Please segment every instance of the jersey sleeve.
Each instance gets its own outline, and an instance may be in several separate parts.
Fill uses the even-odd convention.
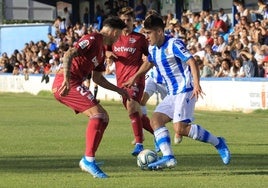
[[[86,53],[92,48],[94,49],[96,46],[96,40],[94,36],[88,36],[86,35],[84,36],[77,42],[75,47],[78,49],[78,53],[80,54],[84,54]]]
[[[150,63],[154,62],[152,57],[151,54],[148,54],[148,58],[147,58]]]
[[[152,55],[153,51],[153,46],[149,45],[148,50],[148,54],[147,59],[150,63],[154,63],[154,60]]]
[[[78,54],[85,57],[83,60],[90,61],[92,65],[92,70],[96,71],[101,72],[105,71],[104,58],[105,53],[105,49],[101,40],[100,35],[94,34],[96,35],[84,35],[77,43],[75,47],[78,49]]]
[[[186,61],[192,57],[191,53],[187,50],[186,46],[181,40],[177,39],[175,41],[174,39],[173,46],[173,50],[174,56],[178,58],[183,62],[188,62]]]

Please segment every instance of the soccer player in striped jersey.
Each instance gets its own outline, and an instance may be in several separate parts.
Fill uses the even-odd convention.
[[[203,97],[204,94],[200,85],[200,79],[199,70],[194,59],[187,49],[184,43],[179,38],[171,38],[164,35],[164,28],[165,26],[161,17],[155,15],[151,15],[144,20],[144,30],[150,45],[149,50],[148,61],[144,63],[140,69],[128,82],[124,83],[125,87],[130,87],[139,76],[143,75],[153,66],[155,66],[161,74],[167,85],[168,91],[168,95],[160,103],[156,108],[151,119],[151,125],[153,128],[156,141],[163,155],[164,156],[157,161],[148,165],[149,169],[154,169],[171,168],[176,166],[177,162],[171,147],[170,135],[168,130],[165,125],[165,124],[173,120],[174,127],[179,134],[202,142],[209,143],[216,148],[224,164],[229,164],[231,156],[227,145],[223,137],[217,137],[198,124],[192,124],[195,104],[198,98],[199,97]]]
[[[161,101],[162,100],[166,97],[167,93],[167,89],[166,84],[161,75],[156,68],[157,67],[154,67],[148,71],[146,75],[145,86],[144,92],[141,101],[141,108],[143,116],[147,116],[147,109],[146,104],[147,102],[154,93],[156,93],[160,94]],[[179,144],[182,140],[183,137],[177,133],[175,133],[174,138],[174,144]],[[159,147],[155,147],[156,151],[159,151],[158,148]]]

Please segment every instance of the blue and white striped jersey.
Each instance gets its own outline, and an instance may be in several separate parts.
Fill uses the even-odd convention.
[[[152,78],[153,79],[155,83],[161,84],[165,83],[158,69],[154,66],[155,67],[153,67],[148,71],[146,75],[147,75],[146,78],[147,76]]]
[[[149,51],[148,60],[154,64],[160,73],[167,85],[168,93],[170,95],[175,95],[179,93],[189,92],[189,91],[193,90],[192,75],[191,76],[190,66],[186,63],[192,56],[188,50],[187,50],[185,45],[180,39],[171,37],[165,36],[165,41],[159,49],[157,46],[149,46]]]

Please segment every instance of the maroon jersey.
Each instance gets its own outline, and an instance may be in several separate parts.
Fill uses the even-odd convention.
[[[87,35],[83,36],[76,44],[75,46],[78,50],[79,55],[73,58],[72,61],[70,71],[71,75],[70,80],[70,90],[68,95],[63,97],[60,93],[59,89],[64,79],[64,77],[62,69],[56,74],[52,88],[53,93],[56,99],[67,106],[73,109],[76,113],[84,111],[91,107],[95,106],[98,103],[88,88],[84,87],[82,83],[93,70],[101,72],[105,70],[104,61],[104,52],[103,39],[102,35],[97,33]]]
[[[105,50],[104,52],[103,38],[101,34],[97,33],[91,33],[93,34],[88,34],[83,36],[76,44],[75,46],[78,50],[78,56],[74,57],[72,61],[70,73],[71,73],[71,79],[82,81],[93,71],[91,70],[101,71],[105,71],[104,60]]]
[[[148,54],[148,43],[144,35],[139,33],[133,32],[126,36],[125,35],[121,35],[117,41],[113,44],[112,49],[113,52],[118,58],[115,63],[116,67],[116,73],[117,83],[118,87],[122,87],[122,83],[126,82],[129,78],[133,76],[139,69],[143,62],[142,60],[142,56],[143,54],[147,56]],[[144,77],[141,77],[137,82],[139,84],[143,84],[144,86]]]

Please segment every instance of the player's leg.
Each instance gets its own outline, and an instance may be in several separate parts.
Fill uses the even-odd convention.
[[[146,106],[147,102],[149,99],[153,94],[155,89],[156,89],[154,81],[152,84],[148,84],[152,82],[147,82],[147,84],[140,104],[141,104],[142,117],[143,127],[143,128],[149,132],[154,135],[154,132],[152,126],[151,128],[150,120],[147,115],[147,108]],[[157,144],[155,138],[154,139],[154,144],[155,150],[156,152],[160,152],[160,149]]]
[[[183,136],[178,133],[180,132],[178,132],[175,124],[173,124],[175,132],[174,137],[174,144],[178,144],[182,142]]]
[[[141,117],[140,101],[141,101],[142,96],[144,88],[143,84],[135,84],[137,85],[130,87],[132,88],[126,88],[127,91],[131,99],[129,100],[128,100],[125,98],[123,98],[123,103],[126,108],[128,112],[129,117],[131,122],[131,124],[135,139],[135,144],[136,142],[134,149],[131,154],[134,156],[137,156],[143,149],[143,132],[142,128],[143,128]]]
[[[143,115],[147,115],[147,109],[146,104],[150,97],[151,96],[147,93],[149,92],[144,91],[140,104],[141,106],[141,110]]]
[[[155,162],[148,165],[148,168],[153,169],[159,169],[168,167],[169,168],[175,167],[177,163],[176,159],[175,159],[173,151],[171,145],[171,141],[169,132],[165,125],[167,123],[171,121],[172,120],[173,112],[173,96],[168,96],[156,107],[155,111],[152,116],[151,123],[152,126],[154,130],[154,133],[157,145],[158,145],[163,155],[163,157],[159,160]]]
[[[148,165],[148,168],[156,170],[158,169],[167,168],[172,168],[176,166],[177,162],[174,156],[173,149],[172,151],[171,145],[171,141],[169,132],[165,124],[171,120],[169,117],[162,113],[156,112],[154,112],[152,118],[152,124],[155,130],[154,133],[156,142],[161,151],[163,155],[159,160],[155,162]]]
[[[87,115],[89,117],[88,126],[86,132],[86,156],[95,156],[95,152],[96,152],[101,141],[105,130],[106,130],[109,120],[108,114],[100,104],[98,104],[95,106],[90,108],[83,112],[83,114]]]
[[[228,164],[230,160],[230,153],[228,148],[223,138],[221,138],[217,137],[205,129],[201,126],[196,124],[192,124],[192,126],[190,123],[193,119],[194,108],[196,100],[196,99],[192,98],[191,100],[191,92],[183,94],[181,94],[177,95],[177,97],[176,101],[179,101],[178,102],[175,106],[175,112],[174,116],[173,121],[178,133],[181,135],[190,137],[191,138],[202,142],[209,143],[214,146],[215,146],[219,153],[222,159],[224,164]],[[180,116],[175,115],[180,113]]]
[[[95,177],[100,178],[105,178],[108,176],[95,164],[95,155],[104,132],[108,124],[109,119],[106,111],[99,105],[94,97],[87,87],[82,85],[80,86],[74,83],[71,83],[71,88],[68,95],[64,97],[60,96],[59,90],[57,88],[61,86],[54,84],[53,87],[54,97],[62,103],[76,111],[78,113],[82,113],[89,117],[88,125],[86,132],[86,143],[85,156],[81,160],[79,164],[81,169],[91,174]]]
[[[231,155],[227,145],[225,142],[225,139],[221,137],[218,137],[214,135],[205,129],[201,126],[197,124],[192,124],[189,132],[188,137],[193,138],[191,139],[197,140],[203,142],[212,144],[216,148],[218,152],[221,157],[224,164],[229,164],[231,157]]]
[[[139,152],[143,150],[143,140],[142,123],[140,109],[140,104],[136,101],[134,99],[130,99],[132,100],[126,102],[126,107],[129,115],[130,121],[131,119],[131,124],[133,132],[135,139],[135,146],[133,152],[132,150],[132,155],[135,156],[136,156],[140,153]]]
[[[80,166],[82,170],[86,171],[93,175],[94,177],[101,178],[106,178],[107,176],[98,166],[95,161],[95,154],[102,139],[104,133],[109,121],[108,115],[101,105],[97,104],[97,105],[83,112],[83,114],[88,115],[89,119],[88,125],[86,131],[86,146],[85,155],[80,162]]]
[[[160,95],[162,101],[167,95],[167,89],[165,84],[156,84],[156,90]],[[174,136],[174,144],[178,144],[181,143],[181,142],[183,138],[183,136],[179,134],[176,130],[175,124],[174,126],[173,124],[175,133]]]
[[[147,109],[146,104],[150,97],[150,95],[145,91],[143,94],[140,104],[141,106],[142,116],[143,128],[152,134],[153,134],[153,130],[150,124],[150,120],[147,115]]]
[[[149,85],[148,85],[150,78],[147,78],[146,81],[145,89],[142,96],[140,103],[142,116],[141,116],[143,127],[146,130],[152,134],[153,134],[153,130],[150,124],[150,120],[147,115],[147,109],[146,104],[148,100],[150,97],[151,96],[149,91],[147,91]],[[131,143],[132,145],[136,144],[136,142],[135,137],[134,139]],[[144,141],[144,136],[143,139]]]
[[[142,96],[140,104],[141,106],[142,116],[143,128],[152,134],[153,134],[153,130],[150,124],[150,121],[147,115],[147,108],[146,106],[147,102],[154,93],[155,92],[157,88],[156,89],[156,84],[151,77],[148,77],[146,80],[145,84],[145,88]]]

